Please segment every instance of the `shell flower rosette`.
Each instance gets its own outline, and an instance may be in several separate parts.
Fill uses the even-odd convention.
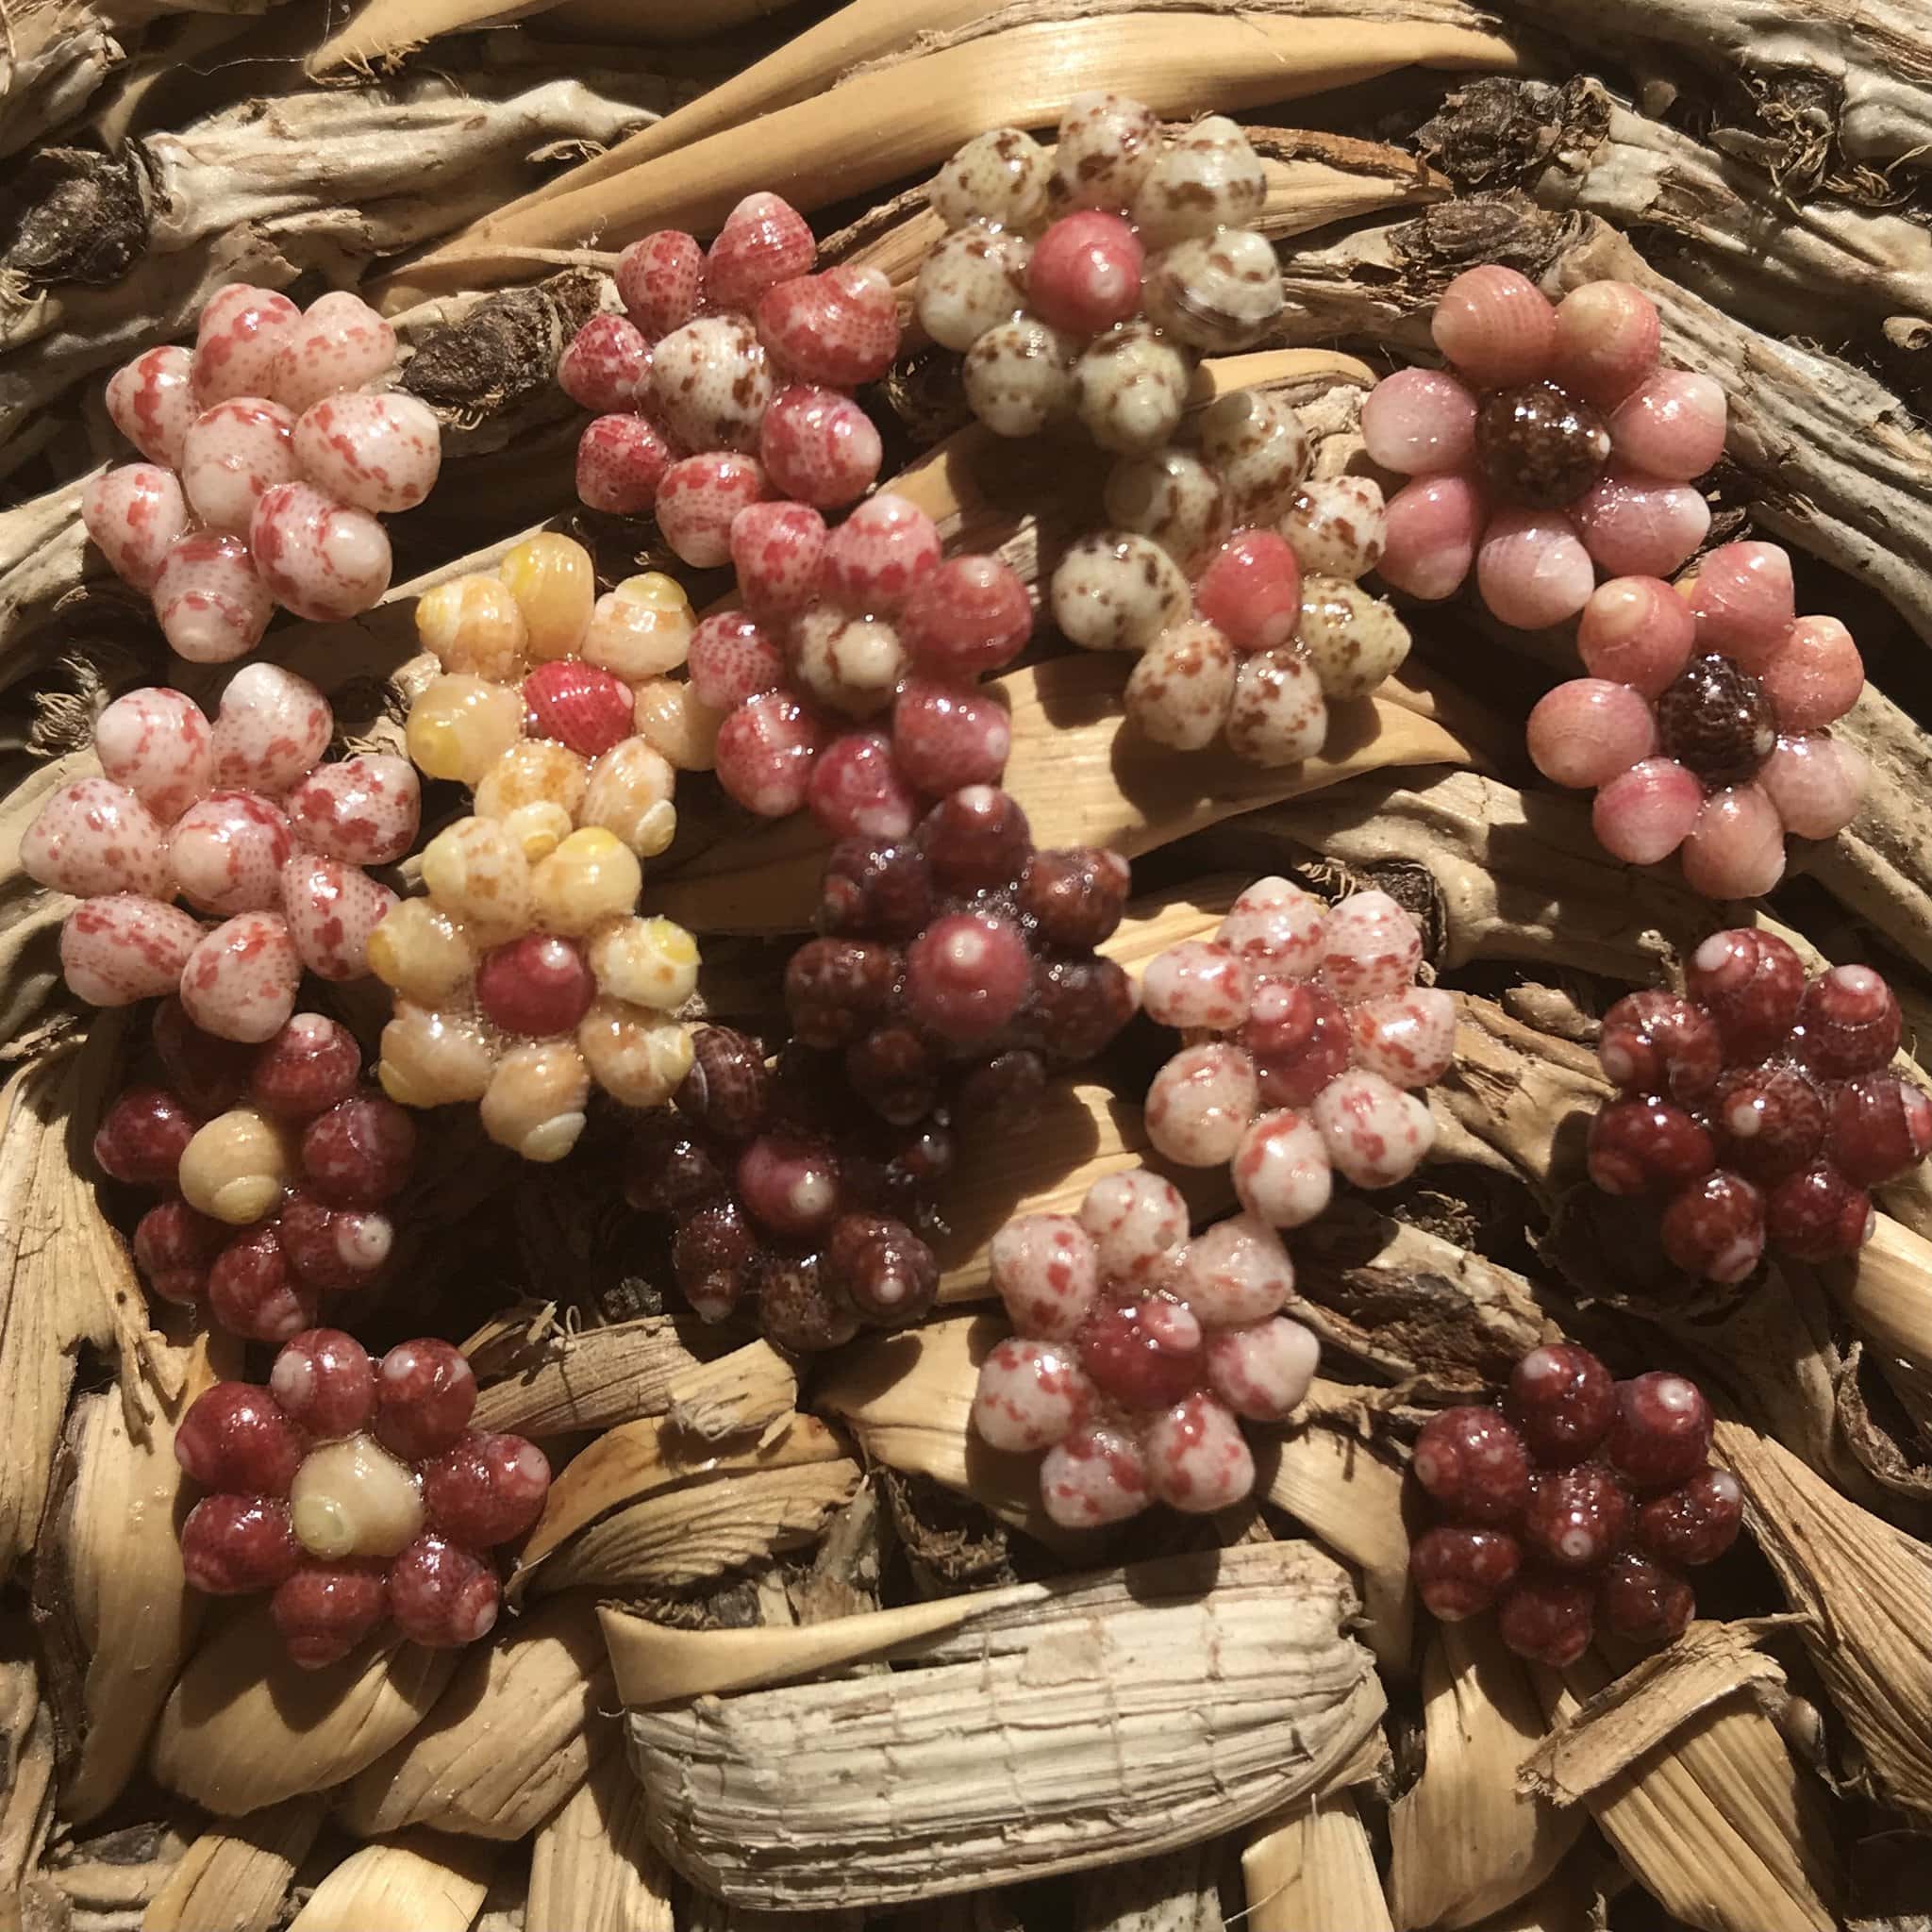
[[[1598,1057],[1620,1092],[1591,1123],[1586,1153],[1591,1178],[1607,1193],[1661,1198],[1661,1239],[1668,1258],[1688,1273],[1723,1285],[1743,1281],[1767,1253],[1812,1263],[1855,1255],[1874,1228],[1873,1189],[1902,1179],[1932,1151],[1932,1095],[1889,1070],[1902,1039],[1901,1007],[1884,977],[1866,965],[1838,966],[1807,979],[1796,951],[1776,936],[1744,928],[1712,934],[1692,954],[1683,995],[1650,990],[1622,998],[1605,1016]]]
[[[220,290],[202,311],[195,347],[157,346],[122,367],[107,384],[108,413],[145,459],[93,475],[82,490],[82,523],[117,575],[152,598],[156,620],[178,656],[202,664],[233,660],[255,648],[277,603],[305,620],[341,621],[373,608],[390,585],[392,554],[380,517],[422,504],[436,482],[441,463],[441,425],[420,398],[375,386],[390,379],[397,356],[393,328],[354,293],[329,291],[305,309],[275,291],[238,283]]]
[[[664,542],[687,564],[708,569],[729,561],[733,521],[749,505],[780,498],[824,510],[857,503],[875,480],[884,455],[880,434],[851,391],[886,374],[898,349],[900,325],[890,281],[877,270],[841,267],[813,275],[817,246],[807,220],[775,193],[755,193],[735,207],[708,251],[684,231],[657,231],[627,246],[617,264],[616,288],[625,312],[594,315],[579,331],[559,360],[558,380],[575,401],[598,412],[580,439],[576,469],[578,495],[589,508],[630,516],[653,512]]]
[[[1051,151],[1016,127],[999,128],[970,141],[940,170],[927,199],[947,228],[922,265],[914,298],[916,320],[932,341],[960,354],[966,402],[994,433],[1016,438],[1075,419],[1104,449],[1146,453],[1169,441],[1181,420],[1198,355],[1243,349],[1263,336],[1286,306],[1273,245],[1251,226],[1267,200],[1267,174],[1240,126],[1222,116],[1208,116],[1170,140],[1148,107],[1118,93],[1088,92],[1070,101]]]
[[[1362,434],[1373,460],[1411,480],[1390,500],[1383,579],[1424,600],[1452,596],[1474,568],[1482,601],[1502,623],[1528,629],[1574,618],[1590,597],[1599,568],[1611,575],[1669,575],[1690,559],[1709,528],[1709,507],[1693,484],[1722,455],[1727,423],[1724,389],[1710,377],[1660,365],[1657,310],[1640,289],[1611,280],[1583,285],[1555,306],[1519,272],[1492,263],[1460,274],[1442,293],[1430,325],[1447,370],[1402,369],[1381,381],[1362,406]]]
[[[1309,477],[1309,439],[1293,406],[1264,391],[1234,391],[1203,410],[1188,441],[1117,460],[1106,484],[1105,504],[1112,527],[1075,540],[1055,567],[1048,595],[1056,625],[1075,645],[1137,654],[1124,700],[1128,716],[1152,741],[1178,750],[1200,750],[1221,738],[1237,757],[1266,767],[1296,763],[1319,752],[1329,730],[1329,705],[1367,696],[1405,661],[1411,637],[1389,603],[1359,585],[1382,553],[1384,513],[1379,487],[1363,476]]]
[[[64,785],[49,798],[21,841],[22,866],[41,884],[81,900],[61,929],[60,956],[69,989],[93,1006],[121,1006],[178,991],[190,1020],[222,1039],[255,1043],[269,1040],[291,1016],[303,970],[338,982],[367,974],[369,940],[395,896],[363,869],[398,860],[415,841],[420,803],[417,775],[405,759],[376,753],[324,762],[334,726],[330,705],[311,683],[266,661],[242,667],[229,681],[212,724],[188,696],[165,687],[127,691],[97,719],[93,741],[103,774]]]
[[[408,1641],[440,1649],[479,1641],[495,1624],[503,1591],[491,1551],[525,1534],[542,1509],[552,1474],[541,1448],[520,1436],[469,1428],[478,1391],[469,1362],[453,1344],[430,1337],[402,1342],[375,1361],[345,1332],[311,1328],[288,1340],[275,1357],[265,1385],[223,1380],[204,1391],[188,1409],[175,1439],[175,1455],[189,1477],[205,1491],[180,1526],[183,1565],[189,1586],[210,1595],[270,1594],[270,1616],[295,1663],[321,1669],[388,1624]]]
[[[1831,838],[1857,815],[1870,774],[1862,752],[1828,728],[1856,704],[1865,681],[1861,658],[1846,625],[1829,615],[1796,616],[1790,557],[1774,543],[1734,542],[1710,551],[1690,581],[1678,590],[1653,576],[1622,577],[1597,588],[1584,609],[1576,641],[1589,675],[1558,686],[1539,702],[1528,721],[1528,749],[1543,775],[1568,787],[1596,787],[1591,815],[1598,841],[1616,858],[1631,864],[1655,864],[1679,851],[1685,880],[1712,898],[1751,897],[1770,891],[1785,874],[1787,837]]]
[[[695,623],[683,589],[662,573],[632,577],[598,597],[589,552],[569,539],[544,532],[512,548],[494,572],[456,578],[428,592],[417,607],[418,633],[443,669],[415,698],[406,730],[411,755],[427,774],[468,785],[475,810],[439,832],[422,855],[424,895],[396,904],[371,941],[370,967],[397,995],[378,1070],[385,1092],[412,1108],[476,1101],[490,1137],[533,1161],[560,1160],[580,1136],[593,1086],[629,1108],[662,1106],[691,1066],[688,1029],[671,1016],[692,993],[700,962],[695,939],[674,922],[639,913],[644,861],[666,850],[675,831],[675,774],[708,763],[715,721],[673,672],[684,663]]]
[[[1682,1571],[1713,1562],[1734,1542],[1742,1519],[1743,1489],[1730,1473],[1709,1465],[1713,1414],[1699,1388],[1681,1374],[1654,1371],[1619,1383],[1596,1357],[1578,1346],[1559,1344],[1536,1348],[1517,1363],[1500,1406],[1448,1408],[1425,1423],[1415,1444],[1412,1470],[1438,1520],[1412,1545],[1410,1568],[1424,1604],[1440,1620],[1459,1621],[1495,1609],[1499,1636],[1519,1656],[1557,1669],[1575,1662],[1601,1630],[1634,1643],[1659,1645],[1680,1637],[1694,1612],[1694,1591]]]
[[[1142,978],[1142,1005],[1151,1018],[1180,1030],[1188,1042],[1160,1068],[1149,1089],[1144,1119],[1151,1142],[1163,1157],[1191,1168],[1229,1163],[1238,1197],[1249,1214],[1276,1228],[1299,1226],[1324,1212],[1338,1174],[1362,1188],[1390,1187],[1411,1174],[1434,1144],[1434,1122],[1420,1091],[1442,1076],[1454,1056],[1455,1008],[1446,991],[1414,985],[1424,945],[1413,920],[1391,897],[1377,891],[1357,892],[1331,908],[1282,878],[1265,878],[1241,894],[1212,941],[1186,941],[1150,960]]]
[[[1293,1295],[1292,1263],[1274,1231],[1250,1214],[1218,1224],[1191,1241],[1186,1203],[1169,1181],[1140,1168],[1096,1181],[1075,1215],[1032,1214],[1010,1220],[992,1240],[991,1274],[1017,1333],[994,1345],[981,1368],[972,1411],[973,1429],[993,1449],[1042,1455],[1039,1490],[1047,1515],[1070,1529],[1103,1525],[1134,1516],[1158,1501],[1186,1512],[1214,1512],[1242,1499],[1252,1491],[1256,1469],[1241,1421],[1280,1422],[1301,1403],[1312,1378],[1320,1348],[1309,1329],[1281,1312]]]

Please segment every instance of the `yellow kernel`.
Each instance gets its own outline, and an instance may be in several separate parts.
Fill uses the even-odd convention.
[[[434,654],[445,673],[474,675],[505,684],[520,680],[525,672],[527,633],[523,612],[506,584],[495,575],[476,575],[456,577],[426,591],[415,607],[418,636],[425,648]]]
[[[642,738],[633,737],[620,741],[600,756],[591,767],[588,786],[577,814],[582,824],[609,829],[641,858],[654,858],[668,848],[675,833],[676,814],[672,801],[676,774],[669,760]]]
[[[553,1162],[567,1155],[583,1130],[591,1080],[583,1057],[569,1040],[522,1044],[504,1056],[481,1100],[480,1118],[490,1138],[532,1161]]]
[[[291,1516],[296,1539],[308,1553],[330,1562],[353,1557],[390,1557],[400,1553],[421,1531],[425,1510],[416,1475],[368,1435],[359,1434],[310,1448],[297,1469],[290,1492]]]
[[[530,871],[529,883],[536,925],[545,931],[570,936],[584,934],[607,919],[633,911],[641,887],[641,868],[636,856],[608,829],[593,826],[575,831]]]
[[[715,745],[724,714],[702,705],[686,682],[658,678],[637,686],[634,713],[637,731],[678,770],[702,771],[711,769],[715,761]]]
[[[695,989],[700,962],[697,941],[688,930],[667,918],[619,918],[597,930],[590,940],[585,953],[601,992],[632,1005],[666,1010],[679,1007]]]
[[[595,573],[589,551],[572,540],[553,532],[542,532],[513,547],[498,564],[497,574],[520,608],[526,626],[528,654],[533,660],[547,661],[577,652],[591,618],[595,597]]]
[[[272,1121],[251,1108],[237,1108],[214,1117],[194,1133],[180,1156],[176,1179],[184,1199],[196,1210],[230,1224],[243,1225],[260,1219],[282,1196],[291,1165],[287,1141]]]
[[[539,802],[553,802],[567,815],[574,815],[584,796],[590,768],[583,758],[564,745],[552,740],[522,739],[498,755],[475,788],[475,807],[478,815],[502,819],[521,807]]]
[[[521,848],[498,821],[472,816],[456,822],[431,841],[422,856],[422,877],[431,897],[445,910],[461,918],[472,927],[475,944],[488,946],[530,928],[532,914],[531,872]]]
[[[468,938],[461,924],[443,908],[424,898],[403,899],[391,906],[370,938],[367,954],[370,969],[379,980],[408,1000],[433,1005],[445,999],[471,977],[475,963]]]
[[[519,808],[506,814],[501,821],[505,830],[521,848],[527,862],[533,865],[549,855],[574,829],[572,815],[551,801],[538,801]]]
[[[596,602],[581,648],[587,661],[634,684],[683,665],[696,623],[688,596],[676,580],[660,572],[628,577]]]
[[[440,1012],[401,1000],[382,1034],[377,1074],[385,1093],[398,1104],[421,1108],[480,1100],[490,1084],[494,1059],[481,1025],[471,1016]]]
[[[425,688],[411,708],[406,732],[408,750],[415,764],[428,775],[474,786],[497,758],[521,738],[525,709],[521,690],[513,686],[494,683],[473,675],[461,674],[437,678]]]
[[[610,999],[598,999],[579,1024],[576,1041],[598,1084],[623,1105],[642,1109],[665,1105],[690,1070],[692,1055],[690,1029],[657,1013]]]

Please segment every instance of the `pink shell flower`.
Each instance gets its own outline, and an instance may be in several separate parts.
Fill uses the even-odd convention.
[[[628,517],[655,513],[664,542],[685,562],[707,569],[730,560],[732,520],[746,505],[786,499],[834,509],[858,501],[875,479],[884,455],[878,431],[849,391],[885,374],[897,351],[900,326],[891,283],[878,270],[841,266],[813,275],[817,245],[806,219],[776,194],[757,192],[734,207],[708,250],[682,231],[654,231],[625,249],[615,277],[625,313],[594,315],[576,334],[558,361],[558,382],[575,402],[596,413],[578,444],[578,496],[590,508]]]
[[[1330,908],[1284,878],[1259,879],[1238,898],[1214,940],[1184,941],[1150,960],[1142,978],[1142,1004],[1150,1018],[1181,1031],[1190,1041],[1157,1073],[1148,1093],[1144,1122],[1156,1150],[1183,1166],[1230,1165],[1237,1193],[1248,1214],[1273,1227],[1300,1226],[1325,1210],[1337,1173],[1362,1188],[1387,1188],[1412,1174],[1434,1143],[1433,1117],[1418,1091],[1442,1076],[1454,1054],[1455,1010],[1448,993],[1414,985],[1424,945],[1416,924],[1392,898],[1377,891],[1357,893]]]
[[[1504,623],[1527,629],[1558,624],[1583,609],[1601,569],[1612,575],[1667,575],[1689,560],[1709,527],[1708,505],[1692,484],[1723,453],[1726,423],[1724,391],[1713,378],[1659,365],[1659,321],[1650,299],[1631,285],[1606,281],[1581,286],[1555,306],[1517,271],[1491,264],[1459,275],[1442,293],[1431,327],[1447,370],[1404,369],[1384,379],[1363,404],[1362,432],[1371,458],[1411,480],[1391,499],[1381,573],[1389,584],[1434,601],[1453,595],[1474,567],[1484,604]]]
[[[290,1020],[303,970],[340,981],[368,974],[367,942],[395,895],[361,869],[392,862],[408,853],[419,826],[420,785],[408,760],[376,753],[324,764],[334,721],[326,699],[307,680],[265,661],[244,667],[229,682],[214,722],[179,691],[155,687],[127,692],[100,714],[94,740],[103,775],[64,785],[47,800],[22,841],[22,865],[38,883],[81,900],[64,926],[60,952],[69,988],[92,1005],[118,1006],[178,991],[195,1024],[225,1039],[260,1043]]]
[[[1187,1207],[1173,1184],[1142,1168],[1098,1180],[1088,1191],[1077,1216],[1036,1213],[1009,1221],[991,1242],[992,1277],[1018,1332],[993,1346],[981,1367],[972,1415],[974,1431],[994,1450],[1042,1454],[1040,1479],[1041,1504],[1056,1522],[1076,1529],[1120,1522],[1160,1501],[1190,1513],[1220,1510],[1251,1492],[1256,1470],[1240,1420],[1285,1420],[1306,1396],[1320,1352],[1313,1333],[1281,1312],[1293,1294],[1293,1266],[1275,1231],[1248,1214],[1216,1224],[1191,1241]]]
[[[353,1337],[332,1329],[310,1329],[291,1339],[276,1357],[265,1386],[227,1380],[211,1386],[188,1409],[176,1437],[176,1458],[204,1493],[180,1527],[183,1568],[191,1587],[213,1595],[271,1594],[270,1614],[293,1661],[308,1669],[335,1662],[387,1624],[414,1643],[449,1649],[479,1641],[495,1624],[503,1591],[490,1551],[525,1534],[541,1514],[551,1473],[541,1450],[522,1437],[468,1427],[477,1396],[474,1374],[461,1352],[439,1339],[405,1341],[375,1363]]]
[[[195,663],[231,662],[258,644],[277,604],[310,621],[342,621],[373,607],[389,588],[391,545],[377,513],[411,508],[425,499],[441,469],[440,424],[425,403],[384,384],[396,360],[394,330],[355,294],[332,291],[303,311],[282,295],[239,283],[219,291],[203,310],[195,348],[152,348],[119,370],[106,388],[109,416],[146,459],[92,476],[82,493],[82,523],[117,575],[151,595],[156,618],[176,655]]]
[[[1655,864],[1681,850],[1684,877],[1694,890],[1713,898],[1750,897],[1770,891],[1784,874],[1787,833],[1813,839],[1832,837],[1857,817],[1869,773],[1862,753],[1826,728],[1853,707],[1865,682],[1861,659],[1848,629],[1834,617],[1795,617],[1790,557],[1780,546],[1762,542],[1737,542],[1713,550],[1682,592],[1654,576],[1619,577],[1597,588],[1584,608],[1577,642],[1589,676],[1559,685],[1536,705],[1528,723],[1528,746],[1539,770],[1559,785],[1596,788],[1592,817],[1599,842],[1626,864]]]

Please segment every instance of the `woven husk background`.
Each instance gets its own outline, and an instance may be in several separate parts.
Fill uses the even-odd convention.
[[[1913,1927],[1932,1909],[1932,1180],[1901,1182],[1857,1265],[1774,1269],[1747,1301],[1670,1299],[1659,1256],[1579,1183],[1597,1015],[1724,924],[1758,922],[1823,961],[1879,964],[1906,1007],[1907,1074],[1932,1040],[1932,7],[1919,0],[1314,0],[858,1],[372,0],[351,14],[298,1],[0,0],[0,1930],[749,1932],[758,1927],[1148,1932]],[[1262,1445],[1256,1498],[1223,1519],[1142,1518],[1098,1543],[1053,1531],[1032,1504],[1031,1474],[967,1443],[991,1225],[1135,1159],[1156,1036],[1141,1028],[1057,1095],[1040,1129],[968,1163],[935,1321],[806,1365],[666,1307],[664,1265],[624,1211],[607,1137],[537,1174],[441,1121],[407,1204],[408,1267],[373,1340],[432,1330],[471,1343],[488,1425],[524,1429],[566,1465],[491,1643],[458,1658],[391,1646],[308,1676],[277,1662],[262,1618],[190,1597],[174,1555],[174,1422],[240,1355],[149,1309],[85,1149],[131,1032],[66,1000],[53,952],[61,906],[19,873],[18,838],[115,692],[181,670],[78,530],[78,479],[118,452],[100,385],[136,349],[180,337],[221,282],[361,290],[397,320],[410,387],[443,416],[447,461],[431,501],[394,525],[397,591],[368,617],[327,628],[280,620],[264,648],[323,684],[352,743],[395,741],[416,591],[545,522],[591,542],[608,582],[658,555],[649,526],[580,511],[570,480],[578,421],[550,374],[623,243],[655,225],[707,226],[756,187],[793,197],[827,244],[909,281],[931,230],[919,185],[960,139],[1002,121],[1050,128],[1067,93],[1106,84],[1177,120],[1225,110],[1256,132],[1290,302],[1280,338],[1213,379],[1277,385],[1304,406],[1337,470],[1372,375],[1427,349],[1427,307],[1462,266],[1501,258],[1558,291],[1609,274],[1652,292],[1673,358],[1725,380],[1732,414],[1712,532],[1789,543],[1807,608],[1847,618],[1873,680],[1848,724],[1875,772],[1867,811],[1759,905],[1717,908],[1599,853],[1583,806],[1539,784],[1520,747],[1524,713],[1570,661],[1564,641],[1499,631],[1466,599],[1416,616],[1417,652],[1356,737],[1297,774],[1175,780],[1117,763],[1118,672],[1041,653],[1005,679],[1019,725],[1011,781],[1046,842],[1100,835],[1135,855],[1135,913],[1110,949],[1127,964],[1209,925],[1245,877],[1282,869],[1324,892],[1374,882],[1414,909],[1464,1022],[1431,1164],[1394,1194],[1347,1202],[1291,1243],[1325,1361],[1305,1416]],[[1664,1657],[1527,1669],[1480,1626],[1436,1627],[1407,1589],[1403,1463],[1432,1408],[1486,1395],[1525,1346],[1563,1334],[1629,1368],[1687,1368],[1720,1407],[1718,1452],[1747,1490],[1747,1537],[1699,1586],[1700,1622]],[[810,839],[755,831],[689,781],[679,844],[651,891],[705,936],[707,1010],[769,1026]],[[989,439],[954,436],[943,382],[915,363],[874,397],[895,470],[952,535],[1000,547],[1029,576],[1086,486],[1017,479]],[[836,1791],[793,1775],[797,1742],[848,1738]]]

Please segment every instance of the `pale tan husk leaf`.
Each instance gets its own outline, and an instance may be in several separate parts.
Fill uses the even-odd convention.
[[[572,1798],[534,1835],[525,1924],[531,1928],[553,1926],[575,1932],[675,1932],[669,1872],[649,1840],[643,1790],[619,1751],[600,1758]]]
[[[702,1362],[686,1343],[687,1319],[653,1316],[577,1332],[555,1326],[519,1350],[508,1336],[497,1340],[502,1355],[515,1354],[499,1375],[483,1381],[474,1420],[475,1427],[517,1432],[535,1439],[610,1426],[667,1408],[677,1377]]]
[[[325,1817],[325,1803],[318,1796],[304,1796],[260,1810],[224,1828],[207,1830],[192,1843],[146,1910],[141,1932],[267,1932],[279,1917],[295,1872],[313,1843]]]
[[[1349,1932],[1392,1932],[1392,1924],[1376,1868],[1374,1854],[1354,1793],[1344,1790],[1317,1794],[1257,1832],[1242,1853],[1241,1866],[1247,1910],[1241,1923],[1253,1932],[1314,1932],[1314,1928],[1347,1927]]]
[[[483,1904],[500,1847],[485,1840],[456,1839],[420,1831],[364,1845],[328,1872],[289,1927],[289,1932],[375,1932],[375,1928],[408,1927],[409,1932],[467,1932]]]

